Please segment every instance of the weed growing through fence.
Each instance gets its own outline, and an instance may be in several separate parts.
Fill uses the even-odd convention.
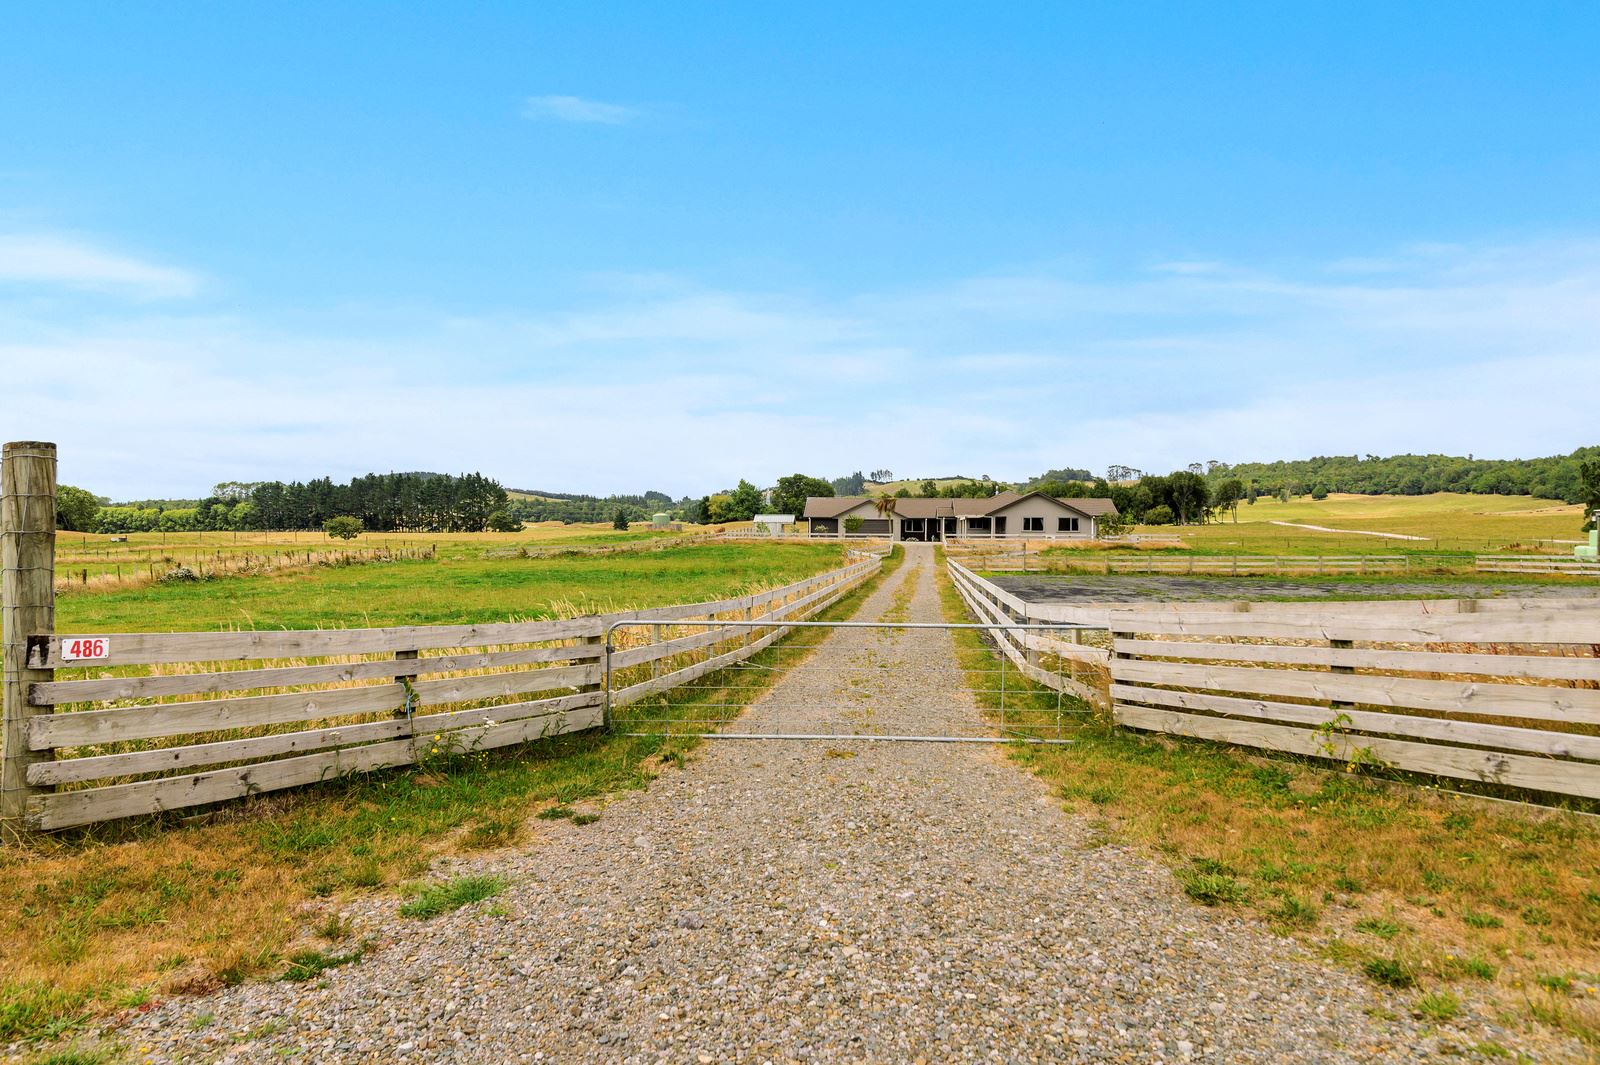
[[[1313,762],[1117,728],[1106,715],[1082,712],[1066,726],[1066,747],[1014,744],[1011,757],[1046,781],[1069,808],[1093,817],[1094,831],[1124,845],[1139,845],[1168,861],[1186,894],[1211,904],[1250,908],[1276,926],[1316,942],[1331,960],[1358,970],[1373,961],[1385,976],[1399,956],[1402,970],[1431,991],[1458,984],[1493,999],[1501,1010],[1541,1019],[1600,1046],[1600,993],[1528,1000],[1516,984],[1535,986],[1536,973],[1591,970],[1600,933],[1600,821],[1575,814],[1498,807],[1417,787],[1349,776]],[[979,635],[968,629],[955,634],[963,669],[993,669],[997,659]],[[941,594],[947,621],[970,621],[960,597],[941,570]],[[1057,696],[1017,677],[1007,703],[1032,691],[1042,707]],[[1285,907],[1288,897],[1316,910],[1314,922]]]

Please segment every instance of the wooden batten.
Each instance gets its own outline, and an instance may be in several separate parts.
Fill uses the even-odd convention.
[[[158,663],[243,661],[295,657],[320,657],[392,653],[396,651],[478,647],[572,639],[598,634],[603,622],[598,616],[567,620],[466,625],[324,630],[114,634],[109,656],[94,663],[107,666]],[[100,633],[79,633],[52,637],[43,655],[35,653],[37,664],[55,667],[72,664],[61,659],[61,643],[76,637],[105,635]]]
[[[1536,791],[1600,799],[1600,771],[1592,764],[1363,735],[1348,738],[1333,751],[1326,749],[1330,740],[1311,728],[1182,713],[1177,711],[1118,703],[1115,708],[1116,721],[1127,727],[1207,739],[1313,757],[1344,760],[1363,752],[1391,767],[1412,772],[1502,785]]]
[[[1427,680],[1386,676],[1170,662],[1117,658],[1111,662],[1112,677],[1117,682],[1204,689],[1428,710],[1554,721],[1569,724],[1600,724],[1600,690],[1526,685]]]
[[[1128,685],[1112,684],[1111,694],[1118,703],[1136,703],[1317,727],[1333,725],[1340,731],[1393,735],[1448,743],[1506,749],[1557,757],[1600,761],[1600,737],[1548,730],[1391,713],[1343,709]]]
[[[1115,653],[1147,658],[1179,658],[1304,665],[1338,666],[1399,672],[1421,672],[1570,680],[1600,680],[1600,658],[1569,655],[1525,655],[1384,650],[1372,648],[1335,648],[1304,645],[1255,644],[1117,639],[1112,646]]]
[[[596,660],[603,652],[596,646],[582,644],[423,657],[398,661],[391,659],[339,664],[282,667],[157,676],[113,677],[34,684],[31,698],[36,705],[56,705],[77,702],[163,697],[190,694],[211,694],[277,687],[292,687],[506,667],[554,662]]]

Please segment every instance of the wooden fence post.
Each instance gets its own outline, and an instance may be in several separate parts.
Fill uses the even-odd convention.
[[[1351,702],[1340,700],[1331,700],[1330,709],[1336,714],[1352,709],[1355,704]],[[1353,641],[1336,639],[1330,639],[1328,642],[1330,647],[1336,650],[1343,649],[1349,649],[1353,647]],[[1330,666],[1330,672],[1337,674],[1352,675],[1356,673],[1353,667],[1335,664]]]
[[[404,702],[399,712],[408,721],[406,734],[408,738],[415,739],[414,719],[419,708],[413,686],[419,677],[417,673],[397,675],[394,680],[404,686]],[[414,662],[419,660],[421,654],[416,650],[401,650],[394,653],[394,657],[397,662]],[[415,745],[413,742],[412,757],[413,762],[417,761]]]
[[[49,709],[32,707],[28,696],[32,684],[51,680],[53,670],[29,667],[30,638],[54,633],[54,569],[56,510],[56,445],[44,442],[14,442],[5,444],[0,469],[0,567],[4,568],[0,596],[3,611],[3,730],[0,734],[0,819],[19,823],[26,814],[28,798],[40,790],[27,782],[28,765],[51,759],[52,753],[30,751],[26,726],[30,718]]]
[[[608,630],[605,615],[596,619],[602,630],[594,635],[582,637],[580,641],[583,645],[600,648],[600,657],[583,660],[601,670],[601,678],[596,682],[578,686],[578,692],[599,692],[602,700],[602,730],[609,732],[613,725],[609,700],[609,695],[606,691],[607,679],[605,675],[605,669],[610,653],[608,642],[614,633]]]

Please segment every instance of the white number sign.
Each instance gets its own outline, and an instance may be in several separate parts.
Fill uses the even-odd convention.
[[[104,659],[110,657],[110,647],[109,640],[103,637],[71,637],[62,639],[61,648],[61,658],[66,661]]]

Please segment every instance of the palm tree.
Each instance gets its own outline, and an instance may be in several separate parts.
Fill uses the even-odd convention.
[[[885,490],[873,499],[873,504],[880,517],[887,518],[892,514],[896,504],[896,498]]]

